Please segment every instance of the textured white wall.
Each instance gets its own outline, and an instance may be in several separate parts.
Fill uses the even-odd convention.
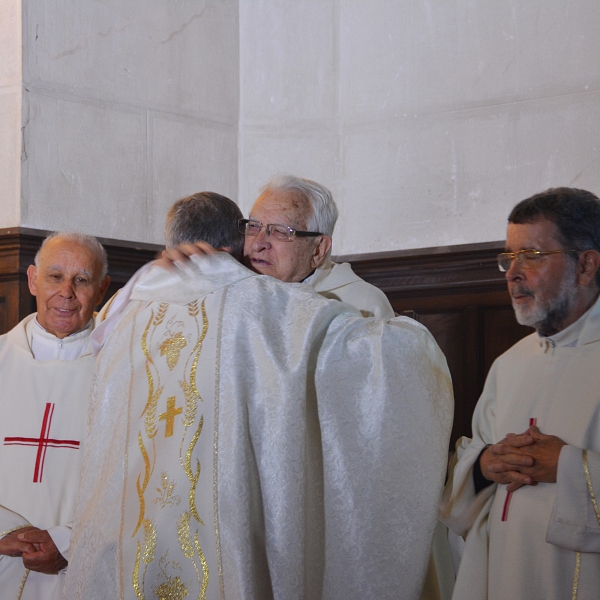
[[[22,225],[46,229],[69,228],[112,238],[163,243],[162,228],[167,209],[176,198],[205,189],[213,189],[237,197],[237,139],[239,96],[238,48],[239,32],[237,1],[208,0],[204,1],[152,2],[145,0],[108,0],[101,2],[62,0],[23,0],[25,51],[23,74],[24,143]]]
[[[507,214],[516,201],[550,186],[575,185],[600,193],[599,147],[600,73],[597,60],[600,55],[600,4],[595,0],[551,0],[466,2],[462,0],[291,0],[276,2],[245,0],[240,3],[241,57],[240,199],[247,211],[261,184],[276,172],[290,172],[320,181],[332,188],[342,215],[334,237],[334,254],[346,254],[486,241],[503,239]]]
[[[0,226],[20,225],[45,229],[72,228],[107,237],[162,243],[162,224],[168,206],[178,197],[208,188],[231,196],[247,214],[260,186],[276,172],[289,172],[318,180],[332,188],[342,213],[334,238],[334,254],[358,253],[497,240],[503,238],[506,215],[515,202],[549,186],[574,185],[600,192],[599,148],[600,111],[600,4],[595,0],[487,0],[483,3],[457,0],[114,0],[74,2],[70,0],[1,0],[0,5],[0,49],[11,49],[0,65]],[[21,16],[23,21],[22,87],[20,83]]]
[[[1,0],[0,5],[0,228],[18,226],[20,221],[21,167],[21,108],[22,104],[21,81],[21,49],[22,45],[21,28],[21,0]]]

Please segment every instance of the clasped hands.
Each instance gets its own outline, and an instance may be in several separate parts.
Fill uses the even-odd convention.
[[[559,455],[562,448],[567,443],[555,436],[542,434],[537,426],[532,426],[521,434],[508,433],[503,440],[486,448],[480,456],[480,465],[482,474],[486,479],[502,484],[508,484],[507,491],[514,491],[524,485],[535,485],[539,482],[556,482]]]
[[[56,574],[67,566],[67,562],[57,548],[48,532],[34,527],[24,527],[8,534],[0,539],[0,554],[15,557],[22,557],[25,568],[47,574]]]

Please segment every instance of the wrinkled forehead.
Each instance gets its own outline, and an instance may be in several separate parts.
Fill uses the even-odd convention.
[[[260,195],[256,201],[250,213],[250,218],[260,221],[264,224],[270,223],[287,225],[296,229],[305,229],[311,213],[311,207],[309,201],[299,192],[284,190],[267,190]]]
[[[92,276],[100,273],[102,266],[98,258],[91,249],[86,246],[70,240],[65,240],[59,238],[50,240],[41,251],[39,256],[40,268],[47,270],[56,270],[77,273],[85,273]]]
[[[530,222],[522,223],[509,223],[507,229],[506,249],[513,252],[525,249],[550,250],[562,249],[560,232],[556,224],[548,219],[541,218]]]

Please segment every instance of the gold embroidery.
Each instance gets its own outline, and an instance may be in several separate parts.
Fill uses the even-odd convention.
[[[152,501],[156,504],[160,504],[161,508],[168,506],[166,505],[175,506],[180,503],[180,497],[174,493],[176,485],[175,481],[169,481],[167,473],[163,471],[161,475],[161,488],[155,488],[159,495],[160,496]]]
[[[191,516],[189,512],[184,512],[181,517],[178,524],[178,535],[182,552],[186,558],[190,559],[196,571],[198,581],[201,585],[199,597],[199,600],[205,600],[209,574],[207,563],[199,542],[198,531],[194,533],[193,544],[192,541],[190,527],[190,520]],[[196,549],[202,566],[202,576],[194,559]]]
[[[141,555],[141,545],[138,540],[138,545],[132,578],[132,583],[136,596],[140,600],[144,600],[144,595],[140,587],[139,582],[139,571]]]
[[[21,600],[21,599],[26,581],[28,577],[30,570],[26,569],[22,580],[19,589],[16,600]]]
[[[202,345],[207,333],[208,327],[208,320],[205,307],[205,299],[201,305],[203,321],[203,328],[201,336],[196,348],[198,348],[198,351],[195,357],[190,373],[190,383],[195,397],[201,400],[200,396],[197,389],[196,382],[196,373],[197,365],[201,351]]]
[[[147,565],[154,560],[154,556],[156,547],[157,539],[156,530],[154,525],[151,520],[145,519],[143,525],[144,525],[145,539],[145,544],[144,553],[142,557],[143,562]]]
[[[151,521],[146,519],[143,523],[144,527],[145,537],[144,551],[142,555],[141,545],[139,541],[138,542],[136,558],[134,565],[134,570],[132,576],[132,584],[137,597],[140,600],[144,600],[144,595],[143,584],[140,588],[140,577],[139,573],[140,567],[140,559],[146,565],[144,568],[144,579],[146,570],[148,564],[153,561],[156,547],[156,539],[157,539],[155,527]]]
[[[213,448],[213,499],[214,525],[216,545],[217,564],[220,592],[220,597],[225,598],[222,560],[220,542],[220,533],[218,515],[218,430],[220,399],[220,363],[222,331],[223,314],[227,292],[226,288],[221,298],[221,305],[217,325],[217,334],[216,338],[217,342],[215,360],[216,364],[215,375],[214,421]]]
[[[136,487],[139,499],[140,507],[140,512],[138,522],[132,535],[134,537],[142,524],[145,512],[145,505],[144,494],[149,482],[151,474],[150,461],[149,457],[144,445],[141,431],[138,435],[138,443],[144,462],[145,467],[144,480],[140,486],[140,474],[136,481]]]
[[[159,305],[159,309],[153,323],[155,327],[161,324],[167,312],[169,307],[169,303],[160,303]]]
[[[191,302],[187,305],[188,307],[188,312],[190,316],[195,317],[198,315],[199,311],[198,304],[198,300],[193,300],[195,301]]]
[[[196,458],[196,471],[194,475],[191,464],[193,451],[202,431],[204,421],[202,416],[201,418],[197,430],[186,453],[184,465],[184,470],[190,481],[190,495],[189,499],[190,505],[190,510],[195,519],[202,525],[204,525],[197,512],[195,499],[196,493],[196,487],[200,476],[201,468],[200,462]]]
[[[190,594],[181,580],[179,576],[173,578],[169,577],[168,581],[163,583],[158,586],[154,590],[158,600],[182,600]]]
[[[186,558],[191,559],[194,555],[194,548],[191,540],[190,525],[190,512],[184,512],[181,517],[178,523],[178,536],[182,552]]]
[[[584,449],[582,454],[583,456],[583,463],[586,480],[591,500],[598,523],[600,526],[600,512],[598,508],[592,483],[588,465],[587,450],[588,449]]]
[[[179,360],[181,350],[187,346],[187,343],[182,333],[183,332],[177,332],[170,338],[164,341],[159,347],[161,356],[166,355],[167,366],[171,372]]]
[[[576,563],[575,568],[573,585],[572,592],[572,600],[576,600],[577,596],[578,586],[580,571],[581,553],[576,551]]]
[[[196,550],[198,554],[202,567],[203,576],[201,588],[199,596],[199,600],[205,600],[209,577],[209,571],[207,562],[200,545],[198,537],[198,532],[196,532],[194,539]]]
[[[141,343],[143,352],[146,358],[146,363],[145,367],[148,381],[148,397],[146,405],[142,413],[146,415],[145,420],[145,424],[146,432],[149,438],[153,438],[157,432],[156,424],[155,420],[157,407],[159,398],[162,393],[163,388],[159,386],[155,393],[154,382],[150,366],[154,364],[148,350],[147,339],[148,334],[153,318],[153,311],[151,311],[151,315],[143,334]]]
[[[181,407],[177,408],[175,406],[176,401],[176,397],[172,396],[167,399],[167,408],[166,412],[159,415],[159,420],[166,420],[165,437],[170,437],[173,435],[174,423],[175,417],[183,412],[183,410]]]
[[[160,600],[181,600],[189,595],[189,591],[184,584],[179,576],[174,576],[168,575],[166,570],[169,566],[175,569],[181,570],[180,564],[175,561],[170,561],[166,562],[168,555],[168,550],[161,558],[159,562],[160,576],[166,580],[153,588],[155,596]]]

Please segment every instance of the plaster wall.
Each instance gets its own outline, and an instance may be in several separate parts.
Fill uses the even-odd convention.
[[[600,7],[595,0],[572,2],[554,0],[466,2],[462,0],[319,0],[282,0],[278,2],[240,1],[241,63],[240,166],[240,200],[246,213],[262,184],[277,172],[289,172],[320,181],[332,189],[342,214],[333,239],[335,255],[479,242],[503,239],[507,214],[517,201],[546,188],[563,185],[581,187],[600,193],[599,147],[600,119],[600,39],[596,33],[600,24]]]
[[[20,220],[21,168],[21,108],[22,104],[21,83],[21,0],[3,0],[0,4],[0,167],[0,227],[10,227],[18,225]]]
[[[111,0],[74,3],[70,0],[23,0],[24,43],[23,86],[24,136],[21,225],[45,229],[74,229],[106,237],[156,243],[163,243],[162,229],[167,209],[175,199],[207,188],[237,197],[237,138],[239,97],[237,1],[227,0],[152,2],[145,0]]]
[[[184,0],[165,2],[142,0],[3,0],[0,4],[0,45],[8,60],[0,62],[0,145],[0,227],[19,225],[44,229],[76,229],[106,237],[162,244],[162,226],[168,206],[177,198],[207,188],[232,197],[247,215],[261,185],[276,173],[289,172],[320,181],[332,189],[342,213],[334,237],[334,254],[349,254],[497,240],[503,238],[506,215],[516,201],[550,186],[575,185],[600,193],[599,147],[600,56],[600,7],[596,0],[485,0]]]

